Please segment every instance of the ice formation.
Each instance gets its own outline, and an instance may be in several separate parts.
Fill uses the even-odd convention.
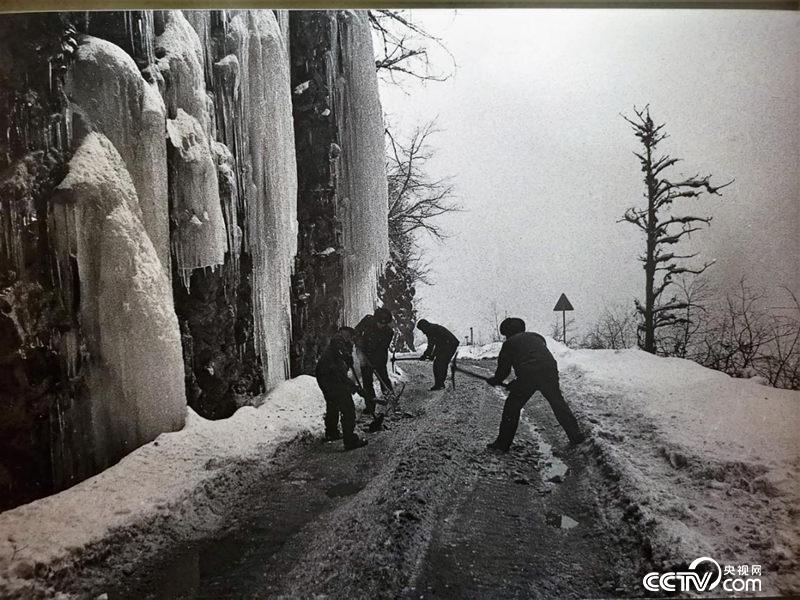
[[[194,269],[222,264],[227,247],[226,229],[220,204],[216,163],[212,156],[210,144],[200,123],[179,107],[176,118],[167,121],[168,138],[173,148],[170,163],[170,176],[171,218],[173,222],[172,246],[177,266],[186,287],[189,288],[189,276]]]
[[[200,406],[224,406],[287,379],[292,350],[305,361],[297,373],[309,372],[328,333],[342,322],[354,323],[375,307],[377,273],[387,254],[386,199],[382,118],[366,12],[315,11],[297,20],[286,11],[143,11],[86,15],[81,26],[95,35],[77,35],[75,28],[64,31],[62,62],[47,63],[13,91],[20,99],[41,93],[43,114],[13,113],[7,133],[8,193],[0,204],[0,250],[21,280],[2,293],[25,299],[45,289],[36,317],[46,335],[31,335],[28,346],[54,362],[58,376],[46,392],[38,427],[52,439],[52,447],[36,446],[44,473],[52,473],[57,487],[89,476],[160,432],[181,427],[187,395]],[[313,74],[299,82],[314,97],[293,108],[290,69],[314,62]],[[303,248],[298,252],[298,160],[308,184],[300,204],[304,215]],[[297,36],[305,38],[292,67],[289,54]],[[0,45],[20,52],[19,33]],[[52,22],[41,15],[30,15],[31,27]],[[42,55],[30,49],[26,64],[36,65]],[[296,125],[296,108],[308,122]],[[293,339],[292,309],[299,315]],[[58,184],[68,160],[68,176]]]
[[[377,298],[377,281],[383,263],[388,257],[387,182],[385,173],[383,120],[375,70],[371,31],[366,13],[359,11],[340,11],[338,21],[338,53],[340,57],[339,74],[332,86],[335,91],[334,106],[341,148],[338,177],[339,214],[342,225],[344,253],[343,259],[344,277],[344,323],[357,323],[364,314],[371,313]]]
[[[291,331],[290,296],[290,276],[297,245],[297,184],[291,98],[289,86],[289,65],[285,42],[273,12],[260,10],[235,12],[227,26],[227,49],[230,53],[215,64],[215,76],[222,99],[219,126],[224,141],[233,151],[239,174],[239,202],[245,216],[243,247],[253,258],[253,315],[256,350],[262,361],[264,381],[268,389],[289,376],[288,360]]]
[[[177,430],[183,426],[186,408],[179,327],[173,308],[170,284],[138,214],[135,188],[122,160],[112,143],[102,133],[87,134],[69,163],[69,172],[57,189],[50,218],[57,254],[61,263],[71,255],[76,258],[80,288],[78,307],[87,354],[86,381],[91,407],[96,465],[101,466],[111,464],[134,448],[153,439],[161,432]]]
[[[166,273],[170,274],[167,185],[166,148],[164,141],[165,131],[165,111],[163,102],[155,86],[145,82],[132,58],[120,48],[110,42],[90,36],[82,36],[67,78],[66,90],[74,112],[85,120],[88,127],[101,133],[111,141],[125,164],[135,187],[142,220]]]
[[[211,100],[206,92],[204,72],[204,52],[198,35],[180,11],[166,11],[161,16],[162,33],[156,39],[156,55],[160,56],[158,66],[164,81],[163,93],[169,119],[167,125],[169,139],[175,150],[171,155],[170,174],[171,217],[173,225],[172,245],[177,267],[187,289],[193,269],[222,265],[227,247],[227,232],[221,209],[215,162],[212,157],[211,143],[216,136]]]

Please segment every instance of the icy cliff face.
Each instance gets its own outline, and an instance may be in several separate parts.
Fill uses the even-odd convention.
[[[388,257],[388,203],[384,153],[384,130],[375,69],[372,36],[366,12],[360,11],[340,11],[338,21],[338,51],[340,62],[337,75],[331,86],[335,91],[334,107],[341,149],[338,178],[339,211],[342,225],[344,253],[343,257],[344,277],[344,323],[356,323],[366,314],[371,312],[377,301],[377,282],[383,263]]]
[[[185,397],[178,322],[172,309],[171,288],[154,247],[140,219],[135,188],[122,160],[112,143],[103,134],[91,133],[85,137],[69,164],[69,172],[57,189],[49,219],[55,242],[55,251],[62,265],[73,255],[77,264],[80,291],[77,302],[85,342],[86,383],[91,404],[96,464],[101,467],[113,463],[132,449],[155,438],[160,432],[181,429],[185,415]]]
[[[227,25],[226,49],[229,53],[214,66],[223,100],[220,126],[239,166],[239,201],[245,213],[244,250],[252,256],[253,279],[252,286],[254,333],[257,353],[261,358],[265,385],[269,388],[289,377],[289,346],[291,333],[290,288],[291,271],[297,246],[297,183],[288,60],[285,42],[273,11],[243,11],[235,14]]]
[[[0,78],[1,135],[0,216],[0,378],[0,400],[20,418],[0,420],[0,489],[10,489],[11,504],[57,490],[86,477],[158,434],[181,426],[186,398],[202,416],[220,419],[290,376],[289,356],[300,356],[304,373],[311,370],[330,333],[343,323],[352,324],[375,307],[377,270],[386,254],[386,182],[383,170],[382,125],[368,23],[362,12],[240,11],[144,11],[19,15],[7,23],[0,16],[0,56],[10,67]]]
[[[171,217],[173,226],[172,247],[180,277],[188,289],[192,270],[222,265],[227,247],[227,232],[221,209],[215,162],[212,157],[211,143],[216,137],[211,100],[206,91],[204,72],[204,52],[196,32],[180,11],[165,11],[156,20],[156,30],[161,29],[161,34],[157,37],[155,47],[168,117],[167,128],[172,149],[170,153],[170,177]]]
[[[166,273],[170,273],[166,154],[164,121],[165,117],[164,104],[155,86],[145,82],[132,58],[117,46],[107,41],[90,36],[82,36],[67,77],[66,90],[75,118],[84,119],[90,128],[101,133],[111,141],[125,164],[135,187],[142,220]]]
[[[384,163],[383,127],[369,26],[366,13],[345,11],[298,11],[290,13],[292,79],[299,186],[298,209],[300,227],[297,272],[294,279],[294,339],[292,359],[294,373],[310,373],[322,347],[337,326],[355,324],[377,304],[377,281],[382,262],[388,257],[387,204],[387,186]]]

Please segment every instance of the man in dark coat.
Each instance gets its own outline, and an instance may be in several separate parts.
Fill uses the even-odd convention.
[[[356,419],[352,393],[357,392],[363,395],[361,390],[347,375],[353,367],[353,340],[356,332],[350,327],[341,327],[331,339],[316,365],[315,375],[326,402],[325,425],[325,438],[330,441],[342,438],[345,450],[355,449],[366,445],[368,441],[360,439],[354,432]],[[342,433],[339,432],[339,422],[341,414]]]
[[[541,335],[533,332],[526,332],[524,320],[517,318],[507,318],[500,324],[500,333],[506,337],[506,341],[502,345],[495,374],[487,381],[492,385],[500,385],[509,374],[513,366],[516,378],[510,387],[510,392],[505,402],[498,436],[496,440],[486,447],[507,452],[512,443],[518,426],[521,410],[536,391],[540,391],[550,405],[559,423],[566,433],[571,443],[577,444],[583,441],[584,437],[573,414],[564,399],[560,390],[557,363],[547,348],[545,340]]]
[[[421,319],[417,324],[417,328],[427,336],[427,348],[420,357],[422,361],[433,357],[433,366],[434,384],[430,391],[443,390],[447,375],[447,368],[457,349],[459,341],[455,335],[443,326]]]
[[[382,390],[393,390],[393,386],[390,380],[387,367],[389,348],[395,333],[391,325],[393,317],[391,313],[387,308],[380,307],[374,310],[374,314],[365,316],[355,327],[356,337],[355,342],[361,364],[362,385],[364,389],[365,407],[364,414],[374,415],[376,406],[373,379],[373,374],[377,376]]]

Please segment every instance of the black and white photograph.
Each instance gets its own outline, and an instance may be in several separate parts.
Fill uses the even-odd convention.
[[[461,599],[797,598],[800,583],[800,5],[787,2],[650,5],[626,1],[591,6],[386,3],[298,7],[270,2],[217,5],[196,3],[0,5],[0,598],[15,600]]]

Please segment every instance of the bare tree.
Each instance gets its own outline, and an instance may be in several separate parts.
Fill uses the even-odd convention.
[[[593,327],[584,337],[581,343],[581,347],[592,349],[623,349],[632,347],[636,344],[637,314],[635,310],[628,309],[624,306],[605,307],[598,320]]]
[[[789,389],[800,389],[800,303],[796,295],[790,290],[784,287],[791,300],[792,305],[786,310],[779,313],[773,313],[768,326],[770,337],[770,341],[755,361],[757,371],[773,386]]]
[[[435,133],[434,123],[430,122],[424,126],[416,129],[407,143],[402,145],[387,129],[389,144],[387,160],[387,172],[389,192],[389,209],[388,214],[390,240],[395,240],[424,231],[438,239],[442,239],[446,237],[438,223],[433,220],[444,214],[461,210],[460,206],[454,202],[454,192],[452,184],[448,178],[437,179],[429,177],[426,171],[427,164],[434,154],[428,143],[429,137]]]
[[[697,198],[706,193],[716,195],[732,181],[720,186],[713,186],[710,182],[710,175],[689,177],[675,180],[665,177],[665,171],[681,160],[666,154],[658,155],[657,146],[669,136],[663,132],[664,124],[656,125],[650,116],[649,105],[642,110],[634,108],[635,118],[622,117],[632,126],[635,135],[643,145],[643,153],[633,152],[639,160],[644,177],[646,206],[629,208],[621,220],[635,225],[645,233],[646,239],[645,253],[638,259],[643,263],[645,272],[645,303],[636,300],[636,309],[642,316],[640,345],[644,350],[652,353],[656,353],[656,332],[659,328],[680,324],[684,318],[677,311],[685,310],[686,304],[674,296],[667,301],[662,301],[662,295],[675,276],[688,273],[701,274],[713,263],[706,263],[698,267],[690,267],[684,261],[694,258],[697,254],[682,255],[673,248],[681,239],[709,224],[711,217],[689,215],[677,216],[670,213],[675,200]]]
[[[711,287],[705,278],[684,275],[674,282],[677,289],[676,298],[685,307],[676,312],[680,318],[672,326],[666,327],[656,341],[659,353],[680,358],[685,358],[689,355],[696,337],[706,324],[707,308],[711,295]]]
[[[762,353],[774,340],[774,334],[770,326],[771,317],[763,306],[766,295],[763,290],[751,288],[742,277],[735,292],[726,294],[722,304],[715,310],[703,332],[703,336],[691,356],[696,362],[736,377],[753,376],[757,371],[757,362]]]
[[[502,341],[502,337],[499,331],[499,327],[502,319],[501,318],[499,309],[496,301],[493,301],[489,312],[484,320],[489,330],[489,342],[497,342]]]
[[[400,83],[401,79],[408,78],[420,81],[444,81],[449,78],[449,74],[439,73],[433,69],[429,56],[428,45],[433,44],[448,54],[455,64],[454,59],[440,39],[415,22],[409,10],[391,9],[374,9],[369,11],[369,20],[375,36],[376,68],[383,79],[391,83]]]
[[[413,335],[416,318],[416,283],[431,284],[428,268],[423,259],[417,240],[418,233],[425,231],[437,239],[444,239],[444,233],[435,219],[448,212],[460,210],[452,200],[453,189],[448,179],[436,179],[429,176],[425,167],[434,153],[428,145],[428,139],[435,131],[432,122],[414,131],[407,143],[401,141],[387,129],[387,170],[389,198],[388,214],[390,257],[379,280],[378,295],[384,306],[393,311],[401,337],[395,340],[399,347],[413,348]],[[447,52],[441,41],[412,19],[410,11],[402,10],[376,9],[369,11],[369,20],[374,33],[376,57],[375,63],[378,74],[384,81],[397,84],[408,78],[421,82],[446,80],[448,75],[433,72],[427,48],[432,44]]]

